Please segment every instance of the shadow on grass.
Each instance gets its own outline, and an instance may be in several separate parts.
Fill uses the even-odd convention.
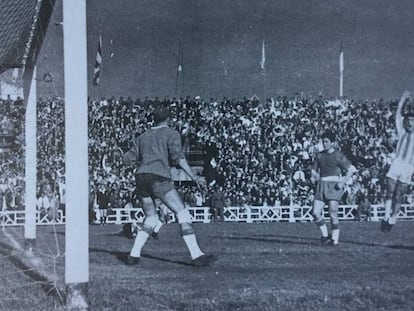
[[[62,296],[55,284],[50,280],[34,269],[34,268],[27,265],[17,255],[12,253],[16,250],[6,243],[0,242],[0,253],[3,255],[8,256],[9,260],[13,263],[20,272],[29,277],[29,279],[40,286],[42,290],[46,295],[51,296],[55,298],[62,303]]]
[[[124,237],[130,239],[134,238],[132,237],[126,236],[125,232],[121,231],[111,232],[107,233],[103,233],[102,235],[107,236],[117,236]],[[52,231],[49,233],[53,235],[55,234],[63,236],[65,236],[65,231],[58,231],[56,232]]]
[[[222,239],[239,240],[245,240],[262,242],[275,243],[283,244],[304,245],[310,245],[309,241],[316,242],[314,243],[320,245],[320,239],[308,237],[290,236],[263,235],[257,236],[236,236],[212,236],[212,238]]]
[[[89,252],[94,253],[107,253],[113,256],[114,256],[120,261],[125,264],[126,264],[129,253],[130,252],[112,251],[101,249],[93,248],[89,248]],[[188,262],[177,260],[173,260],[165,258],[155,256],[147,254],[142,254],[141,257],[152,259],[159,261],[172,263],[187,266],[192,266],[192,264]]]
[[[292,236],[285,236],[267,235],[265,236],[213,236],[211,237],[220,239],[241,240],[246,240],[253,241],[274,243],[285,244],[304,245],[315,244],[320,245],[320,241],[319,238],[306,237]],[[377,247],[381,247],[401,250],[405,250],[414,251],[414,246],[403,245],[399,244],[395,245],[391,245],[374,243],[370,243],[357,241],[341,240],[339,244],[350,244],[364,246]]]

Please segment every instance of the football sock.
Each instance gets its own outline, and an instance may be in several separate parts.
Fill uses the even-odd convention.
[[[318,226],[321,232],[323,238],[324,237],[328,237],[328,230],[324,220],[322,219],[323,220],[316,221],[316,223]]]
[[[153,232],[158,233],[163,224],[163,223],[158,219],[156,226],[154,228]]]
[[[387,199],[385,202],[385,220],[389,219],[391,214],[392,201],[391,199]]]
[[[331,224],[332,234],[332,239],[334,243],[334,244],[338,244],[339,240],[339,231],[340,233],[339,227],[339,223],[333,223]]]
[[[133,220],[131,226],[131,232],[136,235],[137,233],[140,229],[139,225],[137,224],[136,220]]]
[[[191,227],[186,229],[181,228],[181,231],[182,237],[190,253],[190,255],[193,260],[198,257],[205,254],[201,251],[197,241],[196,236],[192,228]]]
[[[332,230],[332,239],[334,242],[334,244],[338,244],[339,240],[339,234],[340,230],[339,229],[336,229]]]
[[[328,237],[328,230],[326,224],[323,224],[325,225],[319,227],[322,235],[324,237]]]
[[[396,221],[396,216],[392,216],[388,218],[388,223],[391,225],[395,225]]]
[[[185,242],[190,253],[191,258],[194,259],[204,254],[199,247],[198,243],[197,242],[195,234],[190,234],[192,235],[184,235],[183,238]]]
[[[135,239],[133,247],[130,253],[131,256],[136,257],[140,257],[141,255],[141,250],[147,240],[149,236],[149,233],[143,230],[139,230],[137,235]]]

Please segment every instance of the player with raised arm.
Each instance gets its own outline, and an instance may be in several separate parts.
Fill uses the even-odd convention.
[[[335,139],[335,134],[329,130],[321,135],[324,150],[317,155],[311,171],[312,179],[317,183],[315,194],[313,209],[313,215],[322,235],[321,240],[321,245],[338,245],[340,228],[339,230],[338,210],[339,202],[344,192],[344,188],[345,184],[357,170],[345,156],[341,151],[335,149],[334,145]],[[331,236],[329,235],[327,226],[326,226],[323,213],[325,203],[328,205],[331,222]],[[343,171],[347,171],[345,177],[341,176]]]
[[[171,172],[171,166],[179,165],[190,178],[199,185],[205,185],[205,180],[200,176],[194,175],[184,155],[179,132],[170,128],[168,125],[170,118],[170,110],[166,107],[161,106],[154,109],[154,120],[156,125],[149,129],[133,141],[131,149],[124,154],[123,161],[125,165],[137,165],[136,178],[136,188],[137,194],[141,199],[142,205],[145,215],[142,229],[137,234],[133,247],[127,260],[127,265],[134,265],[139,263],[142,248],[158,223],[158,217],[155,202],[156,198],[160,199],[166,206],[174,212],[180,226],[182,237],[190,253],[193,266],[205,266],[209,265],[215,261],[214,256],[204,254],[198,244],[191,222],[192,222],[190,213],[185,207],[181,198],[173,183]]]
[[[396,122],[396,127],[398,138],[398,142],[396,147],[395,154],[387,174],[387,182],[385,206],[385,217],[381,223],[381,231],[385,232],[389,232],[396,221],[401,206],[402,198],[411,182],[411,179],[414,172],[414,111],[408,108],[404,114],[403,109],[404,104],[409,100],[410,95],[409,91],[405,91],[402,96],[398,104],[395,118]]]

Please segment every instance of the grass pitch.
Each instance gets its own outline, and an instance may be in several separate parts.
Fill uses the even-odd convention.
[[[190,266],[190,258],[176,224],[165,225],[160,231],[159,240],[150,239],[144,248],[141,263],[137,266],[126,266],[123,262],[134,242],[116,233],[122,228],[116,225],[90,226],[90,266],[89,297],[91,310],[273,310],[414,310],[414,222],[398,222],[389,234],[380,232],[378,222],[341,222],[340,247],[323,246],[319,245],[319,231],[313,223],[270,223],[252,224],[238,223],[210,224],[194,224],[199,242],[205,252],[215,254],[219,260],[210,267],[197,268]],[[0,266],[4,272],[0,279],[0,310],[63,310],[64,283],[64,229],[63,225],[54,229],[50,227],[39,227],[35,256],[41,259],[40,268],[56,278],[48,284],[24,258],[8,241],[11,234],[21,244],[23,235],[23,228],[6,228],[7,234],[0,231]]]

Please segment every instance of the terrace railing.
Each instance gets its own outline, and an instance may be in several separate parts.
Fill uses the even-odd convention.
[[[224,222],[231,222],[257,223],[266,222],[309,222],[313,220],[311,206],[279,206],[275,207],[265,206],[249,206],[237,207],[224,207]],[[128,223],[134,221],[140,223],[144,218],[144,214],[141,208],[116,208],[108,211],[107,223],[118,224]],[[0,211],[0,226],[23,226],[25,222],[25,211]],[[62,210],[58,210],[56,215],[47,214],[38,212],[36,214],[36,219],[37,225],[58,225],[65,224],[65,216]],[[209,223],[213,220],[210,207],[188,207],[194,223]],[[355,205],[339,205],[338,217],[342,221],[351,221],[358,220],[358,207]],[[400,220],[414,220],[414,205],[402,205],[398,218]],[[382,219],[385,213],[383,205],[372,205],[369,220],[372,221],[378,221]],[[168,216],[170,222],[175,222],[175,215],[170,212]],[[324,212],[327,218],[329,215],[327,207]],[[95,223],[99,223],[99,214],[95,219]],[[97,209],[95,212],[99,213]]]

